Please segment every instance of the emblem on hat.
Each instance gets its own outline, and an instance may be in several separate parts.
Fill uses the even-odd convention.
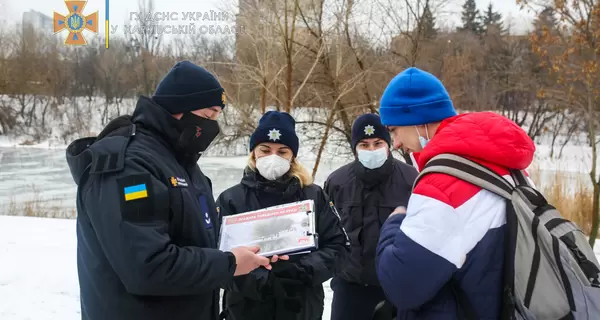
[[[226,102],[226,95],[224,91],[222,93],[222,102],[225,106]]]
[[[275,129],[271,129],[268,134],[269,139],[273,141],[275,141],[280,140],[281,136],[281,134],[279,130]]]
[[[375,132],[375,130],[373,126],[371,125],[366,125],[364,129],[364,133],[369,136],[373,135]]]

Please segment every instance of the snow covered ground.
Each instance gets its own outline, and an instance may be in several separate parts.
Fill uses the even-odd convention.
[[[76,264],[76,245],[75,220],[23,217],[0,216],[0,302],[0,320],[76,320],[80,319],[79,291]],[[323,319],[329,319],[332,292],[327,281],[325,289],[326,299]],[[596,246],[596,252],[600,259],[600,246]]]
[[[76,263],[76,237],[75,220],[25,217],[0,216],[0,320],[80,320],[79,290]],[[326,309],[323,319],[329,319],[332,293],[326,282]]]

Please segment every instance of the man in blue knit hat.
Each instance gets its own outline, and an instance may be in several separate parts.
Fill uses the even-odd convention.
[[[407,208],[402,208],[391,215],[382,228],[376,255],[377,273],[386,295],[398,309],[398,319],[499,319],[502,307],[504,245],[506,223],[506,201],[499,196],[453,176],[440,173],[431,173],[418,178]],[[411,153],[418,171],[439,154],[452,154],[470,159],[509,179],[509,169],[525,170],[531,163],[535,149],[533,142],[520,127],[508,119],[492,112],[476,112],[457,115],[448,93],[440,80],[431,74],[417,68],[410,68],[395,76],[385,90],[381,100],[380,111],[382,122],[392,133],[395,148],[401,148]]]
[[[338,273],[332,281],[331,286],[334,291],[331,320],[356,319],[372,319],[377,305],[386,299],[376,274],[375,261],[375,253],[381,227],[391,213],[398,207],[407,205],[417,173],[414,168],[392,157],[390,150],[391,140],[389,132],[382,124],[379,116],[375,114],[364,114],[356,119],[352,127],[352,149],[356,157],[355,161],[340,168],[330,175],[324,185],[326,192],[337,207],[351,241],[351,253],[338,262],[339,268]],[[387,319],[391,318],[392,308],[387,302],[388,308],[378,309],[378,314],[388,314]]]
[[[216,120],[226,103],[224,90],[216,78],[207,70],[188,61],[183,61],[176,64],[159,84],[152,98],[141,96],[132,115],[120,117],[110,122],[98,137],[78,139],[67,148],[67,159],[73,178],[78,186],[77,207],[78,264],[82,319],[164,320],[217,319],[219,312],[219,289],[231,283],[235,275],[244,275],[260,266],[271,267],[269,259],[257,255],[259,248],[237,248],[228,253],[218,250],[217,242],[220,225],[218,218],[210,180],[203,174],[197,164],[198,157],[204,152],[219,133],[219,126]]]

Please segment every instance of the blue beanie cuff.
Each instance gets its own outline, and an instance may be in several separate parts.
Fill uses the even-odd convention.
[[[225,108],[224,88],[218,88],[211,90],[183,95],[156,95],[152,96],[153,100],[167,110],[172,114],[176,114],[188,112],[200,109],[209,108],[214,106],[218,106],[222,108]]]
[[[440,122],[446,119],[457,115],[457,114],[450,99],[446,99],[418,105],[404,106],[382,105],[379,110],[382,124],[386,126],[403,126],[422,125],[431,123]]]
[[[299,141],[298,137],[295,132],[283,129],[277,126],[261,126],[254,131],[250,139],[249,151],[253,151],[255,147],[261,143],[267,142],[272,143],[279,143],[284,145],[288,147],[292,150],[294,157],[297,157],[298,152],[299,148]],[[279,139],[272,139],[268,136],[271,130],[278,130],[280,134]]]

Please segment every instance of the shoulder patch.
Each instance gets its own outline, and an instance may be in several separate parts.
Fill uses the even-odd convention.
[[[150,174],[139,174],[127,176],[117,179],[118,193],[120,201],[121,213],[123,220],[131,222],[144,222],[156,220],[163,220],[158,217],[165,215],[158,212],[161,210],[153,205],[155,199],[153,199],[153,186]]]
[[[104,137],[90,146],[90,148],[93,152],[90,174],[101,174],[106,173],[119,172],[124,169],[125,159],[125,153],[131,137],[135,135],[135,125],[131,125],[131,126],[118,129],[113,133],[108,136]]]
[[[187,181],[183,178],[173,176],[169,178],[170,185],[175,188],[184,188],[188,187],[188,185]]]

